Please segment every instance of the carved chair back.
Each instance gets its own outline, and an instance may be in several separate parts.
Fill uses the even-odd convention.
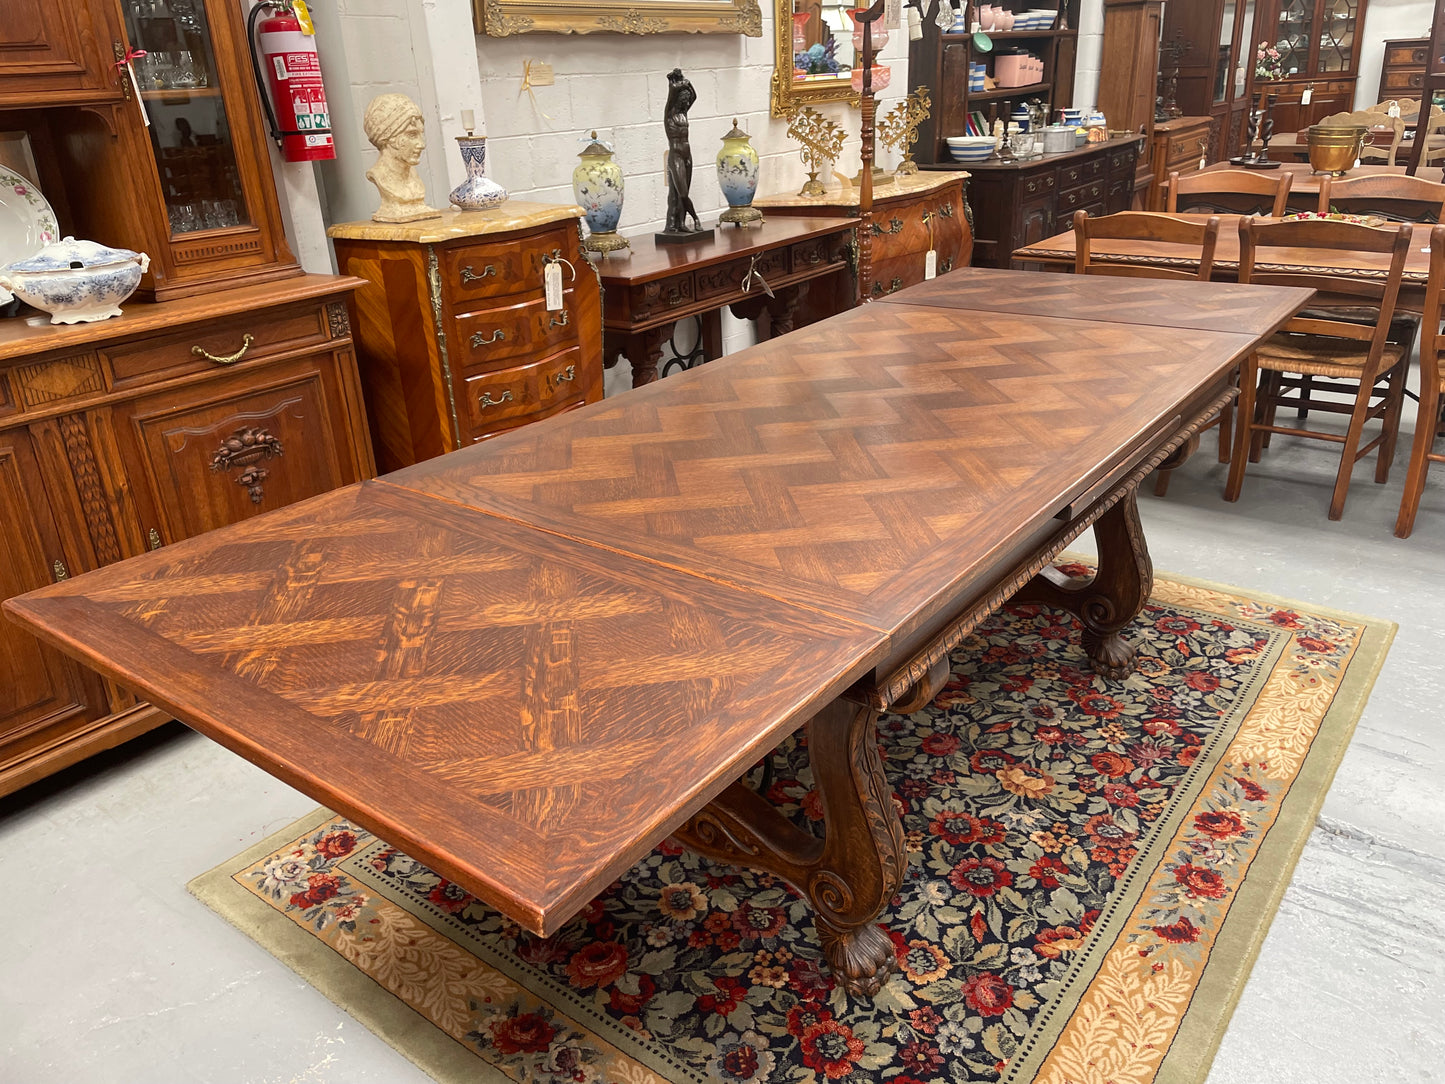
[[[1377,215],[1396,222],[1437,223],[1445,219],[1445,184],[1405,175],[1380,174],[1342,178],[1324,178],[1320,187],[1318,210],[1322,213],[1336,211],[1344,213]]]
[[[1213,215],[1203,223],[1154,212],[1125,211],[1101,217],[1090,217],[1083,209],[1075,212],[1073,223],[1076,249],[1076,273],[1123,277],[1195,279],[1208,282],[1212,272],[1221,219]],[[1181,246],[1191,258],[1198,254],[1199,266],[1197,273],[1182,269],[1098,261],[1092,258],[1093,241],[1104,239],[1152,241]]]
[[[1182,176],[1176,172],[1171,173],[1168,180],[1165,211],[1169,213],[1215,213],[1283,216],[1286,211],[1294,173],[1281,169],[1264,173],[1242,170],[1206,170]]]

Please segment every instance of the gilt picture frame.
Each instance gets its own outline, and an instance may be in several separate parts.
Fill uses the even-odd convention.
[[[594,33],[649,34],[680,32],[734,34],[759,38],[763,32],[759,0],[572,0],[472,0],[476,33],[499,37],[538,32],[585,34]]]

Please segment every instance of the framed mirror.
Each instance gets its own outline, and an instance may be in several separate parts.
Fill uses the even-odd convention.
[[[856,7],[856,0],[774,0],[775,65],[771,86],[772,116],[783,117],[800,107],[843,100],[856,107],[860,96],[850,87],[854,63],[853,24],[846,12]]]
[[[498,37],[532,32],[653,34],[671,32],[723,33],[757,37],[763,33],[759,0],[575,0],[569,3],[558,0],[472,0],[475,31]]]

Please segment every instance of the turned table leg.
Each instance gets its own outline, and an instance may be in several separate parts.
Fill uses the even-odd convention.
[[[809,755],[824,814],[824,837],[820,839],[796,827],[763,798],[740,781],[733,784],[673,835],[679,842],[710,858],[772,872],[790,882],[812,904],[823,949],[838,981],[852,994],[875,995],[897,965],[893,944],[874,921],[901,886],[907,861],[902,826],[893,804],[877,742],[875,709],[839,699],[807,723]]]
[[[1147,601],[1153,582],[1153,570],[1136,505],[1137,490],[1133,488],[1093,524],[1098,550],[1098,570],[1092,579],[1081,584],[1048,567],[1015,595],[1015,602],[1036,602],[1064,609],[1077,615],[1084,624],[1083,645],[1095,672],[1109,679],[1121,680],[1133,672],[1136,645],[1124,639],[1120,632],[1137,616]]]

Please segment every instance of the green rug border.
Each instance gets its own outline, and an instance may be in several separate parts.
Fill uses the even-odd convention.
[[[1400,626],[1394,622],[1183,575],[1163,573],[1156,578],[1229,594],[1361,626],[1361,641],[1271,828],[1255,856],[1216,939],[1207,964],[1169,1048],[1151,1084],[1205,1084],[1214,1059],[1301,856],[1316,826],[1318,816]]]
[[[1362,627],[1359,647],[1270,831],[1256,855],[1215,942],[1208,963],[1152,1084],[1203,1084],[1300,857],[1398,629],[1397,623],[1181,574],[1157,571],[1154,578],[1310,613]],[[512,1078],[484,1061],[376,983],[308,931],[303,930],[233,881],[231,872],[250,865],[334,815],[320,807],[186,884],[189,892],[379,1038],[442,1084],[514,1084]],[[1054,560],[1092,562],[1088,555],[1064,553]]]
[[[486,1062],[376,982],[309,931],[288,920],[266,902],[234,882],[232,872],[251,865],[336,815],[320,807],[186,884],[191,894],[287,967],[309,985],[440,1084],[517,1084],[512,1078]]]

